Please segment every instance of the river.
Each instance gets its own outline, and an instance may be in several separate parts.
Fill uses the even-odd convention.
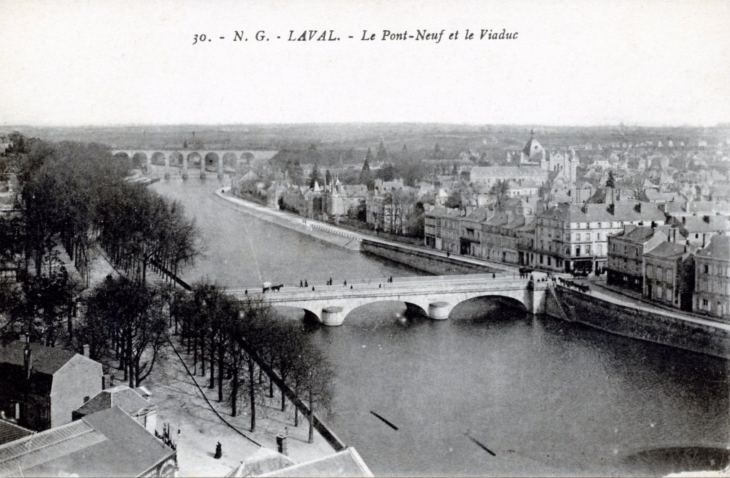
[[[721,449],[729,442],[730,398],[727,360],[612,335],[589,327],[531,314],[488,300],[473,300],[454,308],[451,320],[440,322],[403,317],[404,304],[380,303],[353,310],[342,327],[316,329],[312,337],[328,354],[337,371],[335,404],[327,422],[346,443],[355,447],[376,475],[493,475],[497,476],[552,475],[657,475],[679,470],[716,468],[727,463],[727,453]],[[204,235],[207,252],[183,277],[190,282],[206,277],[227,287],[256,286],[264,281],[296,285],[300,279],[319,284],[332,277],[336,284],[344,280],[372,279],[420,274],[412,269],[336,247],[215,204],[209,195],[221,184],[217,179],[173,179],[153,184],[152,189],[183,202],[188,215],[195,217]],[[372,410],[399,427],[394,430],[375,417]]]

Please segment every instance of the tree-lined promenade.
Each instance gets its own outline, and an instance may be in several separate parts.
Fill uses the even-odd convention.
[[[242,405],[250,410],[251,430],[256,430],[256,406],[274,397],[274,383],[265,379],[261,365],[279,376],[282,382],[309,404],[310,443],[313,437],[313,409],[327,410],[332,397],[332,370],[323,354],[310,343],[299,322],[286,322],[264,303],[252,300],[238,301],[214,283],[195,284],[191,292],[175,289],[173,284],[148,281],[149,265],[160,266],[175,274],[192,265],[202,249],[200,233],[179,202],[169,200],[139,185],[125,181],[132,167],[128,158],[113,157],[105,146],[95,144],[67,143],[49,144],[39,140],[21,141],[8,159],[18,179],[19,192],[16,213],[0,218],[0,259],[17,270],[17,278],[0,281],[0,337],[4,343],[28,335],[34,342],[77,350],[89,344],[90,357],[103,363],[108,371],[118,370],[130,387],[137,387],[148,377],[172,340],[178,340],[192,358],[193,373],[207,378],[209,388],[218,388],[218,401],[227,403],[233,416],[240,414]],[[120,275],[110,276],[90,289],[90,266],[97,257],[100,248]],[[68,253],[81,279],[76,281],[59,260],[60,246]],[[281,410],[286,408],[285,393],[281,391]],[[300,421],[295,410],[295,426]]]

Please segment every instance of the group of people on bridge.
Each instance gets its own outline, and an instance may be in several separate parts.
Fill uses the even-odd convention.
[[[561,278],[559,278],[559,284],[565,287],[573,288],[581,292],[586,293],[590,291],[590,286],[583,284],[579,284],[572,281]]]

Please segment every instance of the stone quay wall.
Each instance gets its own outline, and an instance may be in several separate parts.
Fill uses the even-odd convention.
[[[321,224],[296,216],[282,215],[267,211],[262,211],[260,205],[256,204],[247,205],[244,200],[239,200],[235,201],[221,195],[220,189],[211,196],[215,202],[238,211],[252,216],[266,222],[281,226],[337,246],[356,251],[360,250],[360,241],[354,236],[348,234],[333,227]]]
[[[431,253],[424,251],[403,248],[396,246],[363,239],[361,245],[360,251],[387,259],[431,274],[438,275],[475,274],[480,273],[499,272],[498,270],[485,266]]]
[[[620,305],[562,287],[555,287],[555,294],[549,294],[547,298],[546,314],[565,320],[564,314],[569,321],[577,322],[615,334],[670,346],[723,358],[730,358],[730,330],[685,320],[679,318]],[[557,300],[559,303],[551,303]]]

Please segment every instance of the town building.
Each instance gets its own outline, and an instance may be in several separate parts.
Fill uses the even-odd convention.
[[[547,182],[548,178],[548,172],[538,166],[475,166],[470,173],[470,182],[475,185],[482,185],[490,187],[502,182],[509,183],[510,181],[520,186],[524,183],[535,184],[541,186]]]
[[[439,206],[427,211],[424,215],[424,244],[429,247],[439,250],[449,250],[444,245],[444,229],[447,229],[446,221],[452,219],[457,218],[461,215],[458,209],[451,209]]]
[[[707,246],[695,254],[695,284],[693,308],[694,311],[708,314],[726,319],[730,319],[730,236],[724,235],[717,235],[712,238]]]
[[[730,221],[727,217],[718,215],[705,215],[701,216],[683,216],[679,218],[671,218],[669,224],[677,227],[681,235],[687,243],[700,248],[705,247],[710,241],[712,237],[718,234],[727,234],[730,230]]]
[[[60,426],[72,421],[72,412],[102,391],[102,364],[88,358],[87,346],[83,355],[59,348],[47,347],[39,344],[20,341],[14,341],[0,349],[0,410],[8,417],[13,417],[19,425],[38,431]]]
[[[655,205],[648,203],[624,202],[606,203],[589,203],[582,205],[563,203],[553,206],[538,214],[536,218],[535,247],[536,267],[549,270],[571,272],[588,272],[605,269],[608,252],[607,243],[609,235],[621,232],[626,225],[648,225],[659,226],[664,224],[665,216]]]
[[[373,195],[366,198],[366,221],[374,230],[398,234],[408,234],[411,226],[410,221],[414,213],[415,201],[409,199],[398,192],[381,195]]]
[[[688,311],[692,311],[692,297],[695,286],[695,269],[694,258],[688,246],[671,242],[664,242],[644,254],[644,260],[645,274],[643,296],[651,300]]]
[[[662,243],[668,240],[668,235],[655,227],[630,225],[625,227],[623,231],[608,237],[608,247],[606,268],[607,272],[607,284],[622,287],[640,293],[644,292],[644,255]]]

